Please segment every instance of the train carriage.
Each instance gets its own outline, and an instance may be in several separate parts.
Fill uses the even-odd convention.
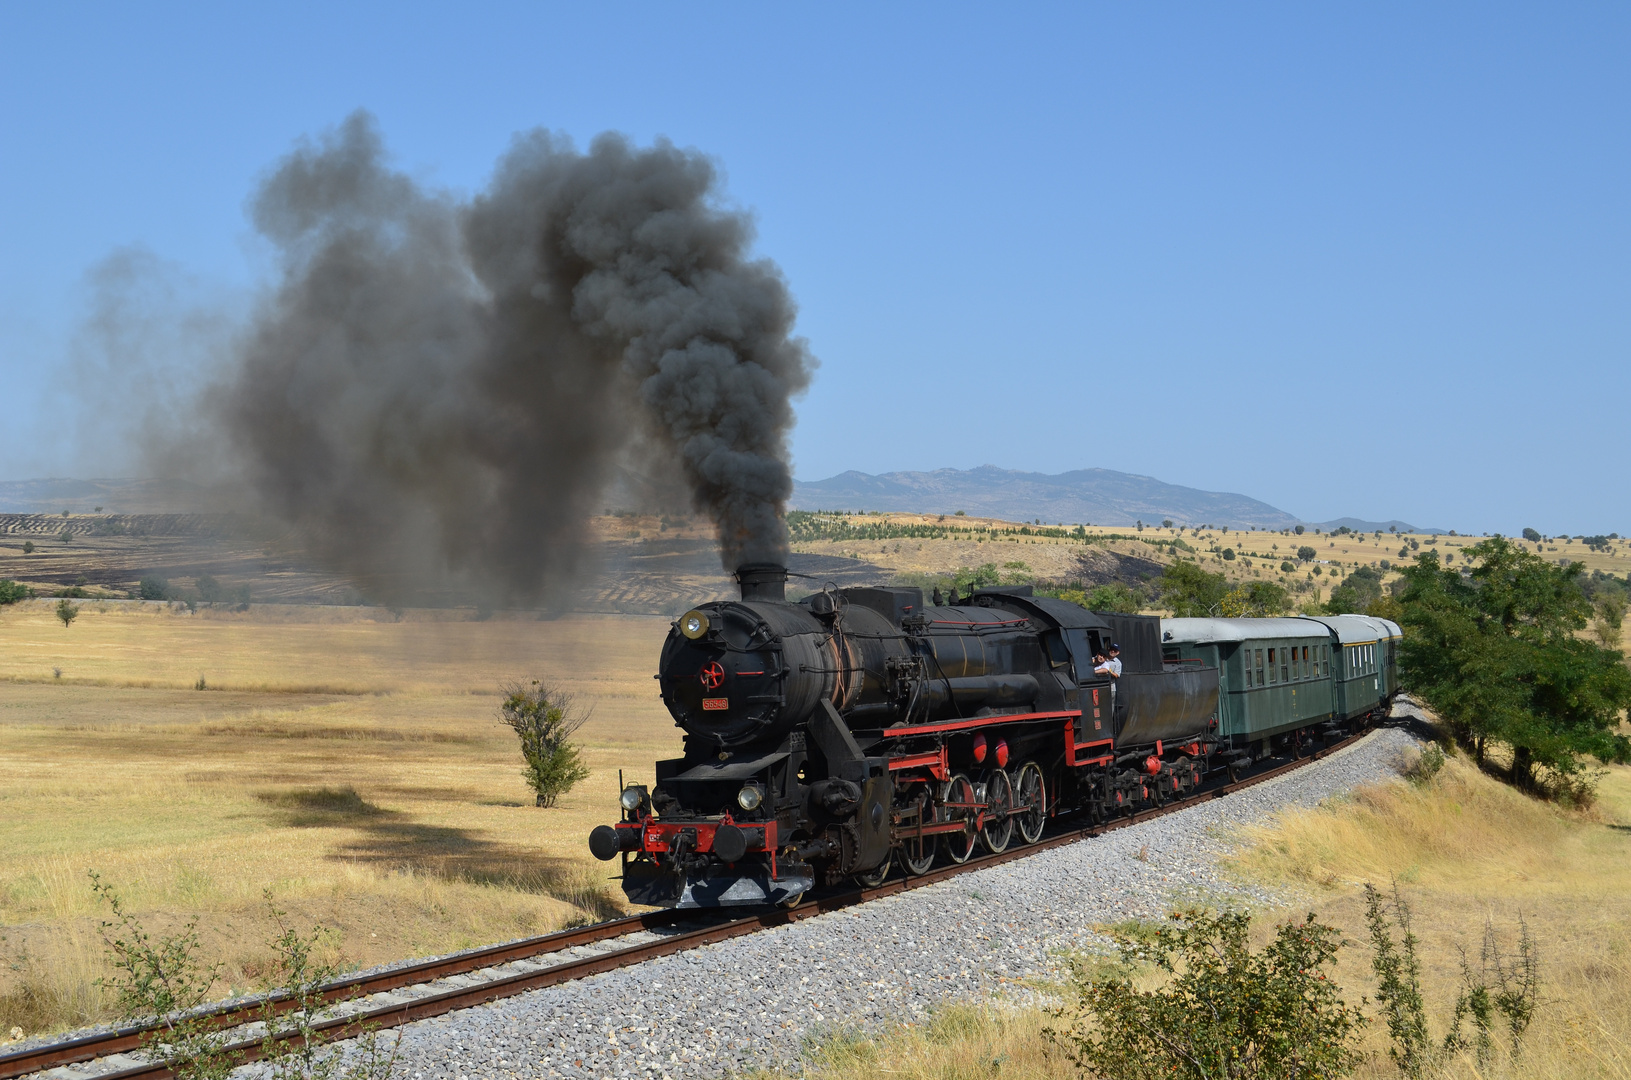
[[[1353,721],[1377,712],[1399,692],[1396,648],[1403,635],[1399,625],[1386,619],[1360,615],[1310,616],[1310,620],[1328,626],[1333,642],[1332,680],[1335,697],[1334,708],[1337,718],[1344,721]]]
[[[1298,733],[1329,722],[1335,711],[1335,694],[1330,676],[1333,653],[1331,630],[1323,624],[1304,618],[1183,618],[1162,620],[1163,650],[1173,660],[1218,667],[1220,676],[1219,731],[1230,747],[1228,757],[1238,767],[1282,748],[1300,749]]]

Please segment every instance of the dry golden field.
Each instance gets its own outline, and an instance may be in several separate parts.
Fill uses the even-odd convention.
[[[209,949],[227,957],[231,983],[251,985],[268,927],[261,894],[267,888],[297,919],[334,928],[331,948],[362,965],[538,933],[621,909],[621,892],[585,848],[588,829],[615,813],[618,769],[646,777],[654,760],[678,750],[678,735],[651,681],[667,620],[617,616],[475,621],[443,613],[408,613],[399,621],[370,608],[256,607],[245,613],[173,610],[169,605],[86,601],[71,628],[58,623],[47,600],[0,608],[0,981],[0,1032],[76,1024],[104,1015],[102,998],[89,984],[102,970],[88,870],[96,870],[160,929],[197,916]],[[495,720],[501,683],[546,678],[574,691],[595,714],[580,734],[593,775],[554,809],[537,809],[520,776],[514,735]]]

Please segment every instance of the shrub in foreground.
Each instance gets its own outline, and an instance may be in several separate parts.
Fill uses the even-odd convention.
[[[1243,912],[1190,910],[1174,914],[1170,923],[1151,931],[1113,929],[1120,962],[1103,973],[1080,967],[1072,983],[1077,1002],[1059,1012],[1073,1021],[1069,1030],[1049,1032],[1084,1073],[1109,1080],[1284,1078],[1288,1080],[1310,1080],[1348,1075],[1363,1060],[1356,1044],[1365,1018],[1345,1002],[1327,972],[1343,943],[1336,929],[1319,924],[1311,913],[1305,922],[1283,924],[1266,948],[1253,953],[1248,940],[1251,916]],[[1141,964],[1152,964],[1166,978],[1155,990],[1137,990],[1134,979]]]

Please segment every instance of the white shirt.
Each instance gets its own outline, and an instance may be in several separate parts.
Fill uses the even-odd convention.
[[[1111,657],[1102,664],[1093,669],[1095,674],[1108,674],[1115,678],[1119,678],[1122,672],[1122,664],[1119,657]]]

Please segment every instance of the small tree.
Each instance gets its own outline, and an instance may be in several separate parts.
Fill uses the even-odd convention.
[[[140,581],[138,591],[139,598],[143,600],[166,600],[170,598],[169,584],[167,580],[155,575],[144,576]]]
[[[80,611],[79,606],[65,598],[60,600],[55,610],[56,617],[63,622],[66,629],[77,617]]]
[[[35,549],[35,546],[32,540],[25,540],[22,549],[24,554],[32,554]]]
[[[1265,1078],[1308,1080],[1346,1076],[1364,1059],[1356,1044],[1365,1017],[1346,1002],[1327,972],[1343,943],[1337,931],[1309,919],[1282,925],[1270,945],[1253,954],[1248,938],[1249,914],[1192,910],[1174,915],[1171,925],[1154,930],[1111,930],[1120,954],[1120,964],[1100,974],[1079,968],[1073,981],[1077,1008],[1058,1012],[1074,1021],[1069,1031],[1047,1033],[1085,1073],[1108,1080],[1148,1080],[1155,1077],[1194,1080]],[[1138,964],[1150,963],[1168,978],[1160,988],[1142,992],[1133,985]]]
[[[11,604],[30,597],[33,593],[28,587],[10,579],[0,579],[0,606]]]
[[[1314,547],[1307,545],[1302,545],[1297,550],[1297,557],[1299,561],[1306,562],[1310,562],[1317,558],[1317,551]]]
[[[503,689],[504,699],[500,707],[500,720],[518,735],[524,760],[523,777],[535,793],[537,807],[552,807],[560,797],[591,773],[581,762],[579,748],[568,740],[589,718],[589,712],[579,708],[573,695],[534,679],[529,685],[511,684]]]

